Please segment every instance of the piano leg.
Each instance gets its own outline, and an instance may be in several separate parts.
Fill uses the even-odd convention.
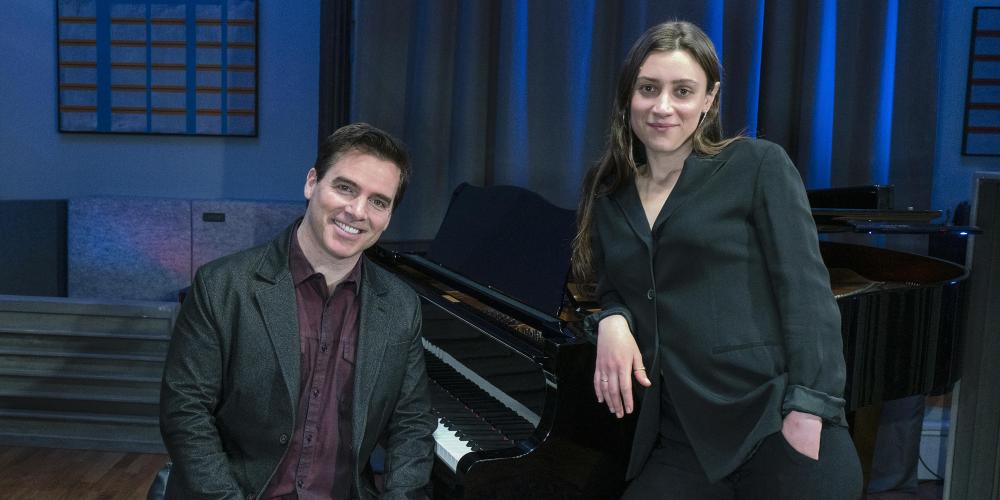
[[[877,402],[872,405],[856,409],[847,415],[853,441],[857,450],[862,467],[863,475],[863,491],[866,491],[871,477],[872,463],[880,418],[882,411],[882,402]]]

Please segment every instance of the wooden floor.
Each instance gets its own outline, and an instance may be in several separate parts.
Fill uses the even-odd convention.
[[[0,495],[5,500],[144,500],[148,489],[156,473],[166,461],[167,455],[123,453],[41,448],[0,447]],[[867,495],[867,500],[938,500],[942,498],[941,482],[922,482],[917,493],[887,492]]]
[[[138,500],[145,499],[148,488],[157,471],[163,466],[167,459],[166,455],[143,454],[40,448],[0,447],[0,495],[6,500]]]

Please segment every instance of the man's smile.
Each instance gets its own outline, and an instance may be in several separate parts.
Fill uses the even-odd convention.
[[[354,235],[360,234],[362,231],[359,229],[337,220],[334,220],[333,223],[335,226],[348,233]]]

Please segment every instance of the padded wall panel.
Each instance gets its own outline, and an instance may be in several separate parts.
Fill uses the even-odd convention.
[[[949,475],[946,484],[951,499],[1000,500],[1000,418],[1000,392],[996,388],[1000,377],[1000,312],[1000,235],[1000,173],[977,173],[973,203],[972,222],[983,231],[973,237],[967,263],[971,264],[966,303],[966,322],[963,342],[962,375],[959,385],[957,402],[952,407],[953,448]]]
[[[68,296],[111,299],[164,300],[177,300],[178,291],[189,285],[191,273],[191,208],[189,200],[119,197],[71,198],[68,207]]]
[[[192,202],[191,208],[192,248],[192,273],[202,265],[217,258],[264,243],[270,240],[305,212],[305,202],[198,200]]]
[[[65,296],[67,284],[66,239],[66,222],[67,202],[63,200],[12,200],[0,202],[0,289],[0,294],[43,296]]]

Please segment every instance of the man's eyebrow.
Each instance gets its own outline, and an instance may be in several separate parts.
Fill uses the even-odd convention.
[[[356,187],[359,185],[357,183],[350,179],[342,176],[337,176],[333,178],[332,178],[330,182],[332,183],[339,182],[349,184],[354,187]]]

